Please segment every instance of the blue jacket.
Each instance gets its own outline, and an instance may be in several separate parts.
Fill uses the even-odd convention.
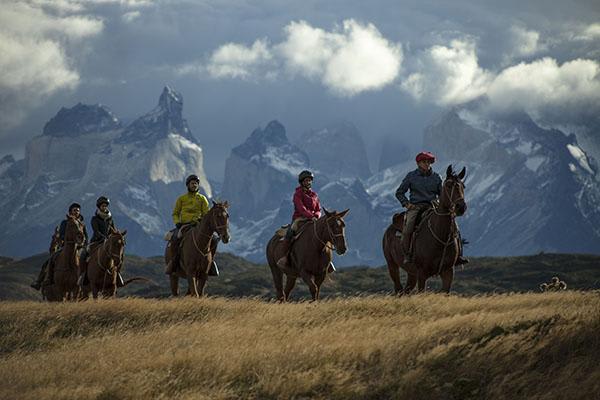
[[[440,176],[432,170],[430,173],[423,173],[418,167],[417,169],[408,173],[395,193],[396,197],[405,208],[409,202],[413,204],[422,204],[429,203],[437,198],[441,194],[442,186],[442,180]],[[408,190],[410,190],[410,202],[405,195]]]

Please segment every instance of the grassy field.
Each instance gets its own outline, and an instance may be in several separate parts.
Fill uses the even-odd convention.
[[[600,255],[554,254],[540,254],[531,256],[515,257],[475,258],[463,268],[457,268],[453,291],[460,294],[475,294],[537,291],[540,283],[549,281],[554,275],[566,281],[570,288],[579,290],[600,289]],[[217,259],[221,272],[220,278],[209,278],[206,294],[230,297],[256,296],[271,299],[274,295],[271,275],[268,266],[254,263],[227,253],[217,253]],[[386,268],[355,267],[343,269],[327,278],[323,286],[322,296],[326,298],[355,295],[391,293],[393,287]],[[20,260],[12,260],[0,257],[0,300],[41,300],[40,293],[28,287],[38,271],[46,255],[40,255]],[[120,291],[120,295],[153,298],[164,298],[170,295],[167,278],[163,272],[164,267],[162,257],[145,258],[129,255],[125,259],[124,277],[141,276],[151,279],[151,283],[136,283]],[[306,286],[300,282],[291,296],[296,299],[310,298]],[[427,283],[432,291],[440,286],[440,278],[433,278]],[[182,282],[182,287],[187,289],[187,282]]]
[[[24,301],[0,302],[0,399],[235,399],[390,399],[595,399],[600,392],[600,293],[568,291],[560,293],[474,296],[416,295],[408,297],[372,296],[340,298],[314,303],[277,304],[258,299],[235,299],[217,298],[166,300],[127,299],[71,304],[48,304]]]

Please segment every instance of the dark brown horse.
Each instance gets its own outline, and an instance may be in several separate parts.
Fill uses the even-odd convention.
[[[419,226],[415,231],[413,240],[414,264],[407,265],[403,263],[404,256],[401,237],[395,233],[402,230],[403,214],[395,216],[393,222],[387,229],[383,238],[383,251],[387,264],[389,273],[394,285],[396,294],[410,293],[418,283],[418,291],[424,291],[427,279],[435,275],[440,275],[442,282],[442,291],[449,292],[452,284],[454,273],[454,266],[457,260],[461,246],[455,217],[463,215],[467,207],[464,197],[464,185],[462,181],[467,170],[463,168],[459,174],[453,173],[451,164],[446,170],[446,178],[442,186],[442,192],[440,196],[439,206],[434,206],[429,214],[425,215]],[[401,284],[399,271],[400,267],[407,272],[407,280],[405,289]]]
[[[217,244],[213,239],[213,235],[216,231],[223,243],[228,243],[230,238],[228,224],[229,220],[228,207],[228,202],[218,203],[213,201],[213,205],[206,215],[202,217],[201,221],[184,233],[181,240],[180,257],[180,266],[177,270],[170,274],[170,279],[171,291],[173,296],[178,296],[179,292],[179,278],[187,278],[188,282],[188,294],[197,297],[204,295],[204,289],[208,276],[208,272],[216,251]],[[171,258],[171,252],[168,246],[165,252],[165,261],[167,266]]]
[[[324,215],[316,221],[308,221],[298,230],[302,232],[294,243],[290,253],[290,267],[284,271],[277,266],[277,260],[284,255],[280,251],[280,241],[282,237],[276,233],[270,240],[266,249],[266,254],[273,278],[278,300],[283,302],[288,300],[290,293],[294,287],[297,278],[302,278],[309,288],[313,300],[318,300],[320,295],[320,288],[325,278],[332,259],[332,252],[333,248],[340,256],[347,251],[345,236],[345,224],[343,220],[349,209],[339,213],[335,211],[331,212],[324,210]],[[284,290],[283,283],[283,278],[286,274],[286,284]]]
[[[50,263],[53,263],[54,275],[54,284],[49,286],[42,287],[42,295],[49,301],[77,300],[79,293],[79,288],[77,281],[79,274],[79,262],[78,251],[84,241],[84,227],[83,223],[73,216],[67,215],[67,222],[65,231],[64,244],[61,250],[50,259]]]
[[[91,289],[93,298],[97,299],[99,291],[106,297],[116,296],[118,275],[121,270],[123,264],[124,250],[126,243],[126,231],[111,230],[111,232],[106,240],[94,248],[91,252],[87,268],[87,275],[89,282],[89,288]],[[85,298],[90,289],[85,288]]]

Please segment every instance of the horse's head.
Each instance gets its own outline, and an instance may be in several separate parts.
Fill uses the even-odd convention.
[[[124,254],[124,250],[126,243],[126,238],[127,230],[121,231],[112,229],[107,239],[107,251],[116,266],[121,266]]]
[[[216,232],[224,243],[228,243],[230,239],[229,229],[228,225],[229,221],[229,215],[227,210],[229,206],[228,201],[222,202],[217,202],[213,201],[213,205],[207,216],[210,218],[210,222],[214,231]]]
[[[339,213],[335,211],[330,212],[324,209],[325,216],[324,216],[327,229],[329,235],[329,239],[333,244],[338,255],[343,255],[347,251],[347,247],[345,237],[345,223],[343,219],[350,209],[348,209]]]
[[[67,214],[67,222],[65,230],[65,238],[64,236],[65,243],[74,243],[77,245],[83,245],[85,240],[84,229],[84,223],[76,217]]]
[[[466,172],[466,166],[457,174],[453,173],[452,165],[449,165],[446,172],[446,177],[442,187],[442,192],[440,196],[440,206],[445,209],[449,210],[459,216],[463,215],[466,211],[467,207],[464,197],[464,190],[465,186],[463,182]]]

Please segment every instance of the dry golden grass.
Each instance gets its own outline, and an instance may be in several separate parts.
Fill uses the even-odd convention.
[[[344,298],[315,303],[276,304],[253,299],[231,300],[221,298],[174,300],[152,300],[130,299],[72,304],[0,303],[0,399],[129,399],[138,398],[181,399],[278,398],[367,399],[401,398],[406,399],[594,399],[600,394],[600,295],[596,292],[564,292],[560,293],[465,297],[428,294],[402,298],[380,297]]]

